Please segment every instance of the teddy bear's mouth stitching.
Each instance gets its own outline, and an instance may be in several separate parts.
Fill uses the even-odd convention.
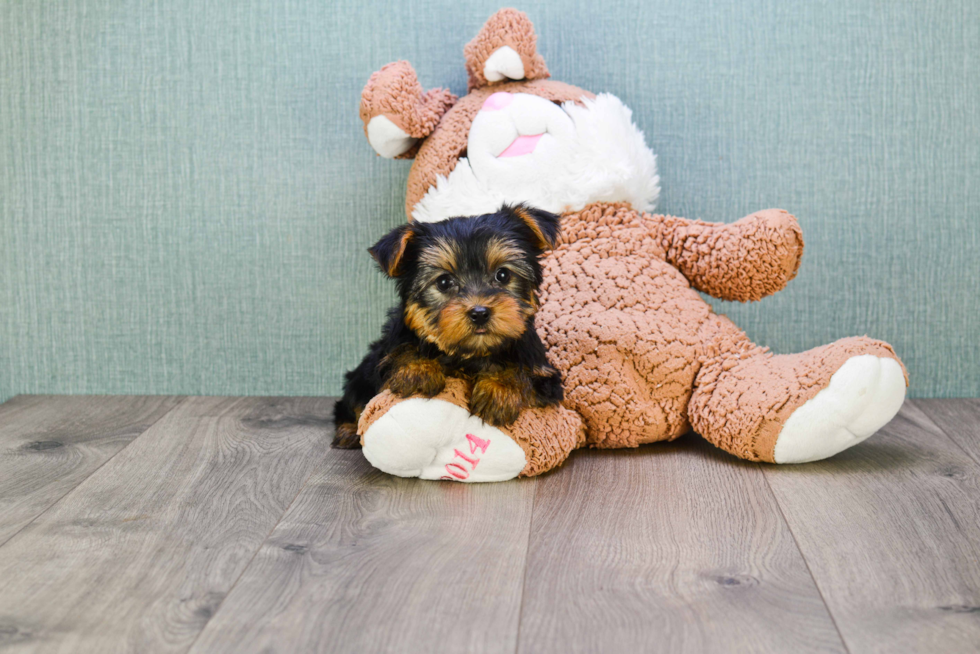
[[[497,156],[500,158],[520,156],[533,153],[539,141],[547,132],[543,132],[535,135],[520,135],[502,152]]]

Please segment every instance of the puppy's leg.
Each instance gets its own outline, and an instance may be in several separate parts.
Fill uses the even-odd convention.
[[[564,398],[561,373],[549,365],[537,366],[530,371],[532,392],[529,402],[530,406],[541,408],[559,404]]]
[[[355,449],[360,447],[360,438],[357,433],[357,419],[349,422],[338,424],[336,428],[335,436],[332,443],[332,448],[343,449]]]
[[[385,380],[385,388],[389,389],[397,396],[405,398],[415,395],[422,395],[430,398],[440,393],[445,388],[446,380],[445,373],[442,366],[438,361],[421,356],[417,348],[409,346],[400,348],[391,353],[385,360],[384,365],[387,369]]]
[[[334,411],[335,437],[331,445],[336,448],[347,449],[360,447],[360,441],[357,431],[357,424],[364,407],[379,391],[376,371],[380,357],[379,349],[373,346],[371,350],[357,367],[346,374],[342,398],[335,404]]]
[[[516,366],[528,378],[529,388],[526,399],[529,406],[540,408],[557,405],[564,399],[561,373],[553,367],[548,360],[545,347],[531,322],[521,338],[520,348],[516,348],[518,355]]]
[[[493,426],[507,426],[516,421],[522,410],[528,406],[528,400],[534,392],[526,372],[515,366],[511,366],[499,371],[484,372],[477,375],[470,398],[469,408],[471,412]]]

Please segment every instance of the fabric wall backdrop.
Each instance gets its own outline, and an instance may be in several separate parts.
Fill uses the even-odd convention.
[[[0,398],[33,393],[337,394],[343,370],[355,363],[379,328],[393,294],[364,251],[379,235],[403,221],[403,192],[409,164],[374,157],[357,116],[360,89],[370,74],[389,60],[410,59],[425,87],[443,85],[465,92],[462,48],[502,1],[237,0],[233,1],[6,0],[0,4]],[[802,350],[845,335],[870,334],[892,342],[909,367],[914,397],[980,396],[980,4],[973,0],[922,1],[642,0],[618,3],[528,0],[519,5],[536,22],[541,50],[555,79],[622,97],[660,158],[663,212],[728,222],[759,208],[782,207],[798,215],[808,244],[800,273],[784,292],[751,306],[716,303],[757,341],[782,352]]]

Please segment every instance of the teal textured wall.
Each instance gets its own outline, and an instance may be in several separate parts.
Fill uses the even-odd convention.
[[[342,374],[376,333],[393,294],[363,250],[404,218],[401,201],[409,164],[377,159],[366,143],[356,114],[360,89],[370,73],[391,60],[410,59],[424,85],[465,90],[462,48],[501,1],[207,0],[6,0],[0,4],[0,400],[17,393],[335,394]],[[623,97],[659,157],[663,189],[661,211],[727,222],[759,208],[779,206],[798,215],[808,244],[800,274],[784,292],[748,307],[717,303],[759,342],[786,353],[864,332],[891,341],[910,368],[914,396],[979,396],[980,382],[980,4],[973,0],[924,1],[644,0],[616,3],[529,0],[520,5],[538,26],[539,47],[556,79]]]

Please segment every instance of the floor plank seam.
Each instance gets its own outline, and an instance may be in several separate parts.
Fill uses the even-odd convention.
[[[762,475],[771,494],[775,503],[781,519],[786,526],[803,561],[808,574],[829,616],[842,645],[846,652],[850,654],[851,650],[837,622],[836,618],[827,601],[822,590],[813,573],[808,560],[786,516],[779,499],[778,495],[774,490],[770,484],[767,472],[763,468]]]
[[[69,495],[85,483],[89,479],[122,452],[128,448],[141,437],[167,416],[182,405],[188,399],[186,397],[179,397],[175,405],[161,415],[121,448],[110,456],[90,472],[85,478],[81,480],[74,486],[68,490],[60,497],[35,516],[0,544],[0,549],[5,546],[39,518],[44,515],[57,506]]]
[[[249,560],[228,590],[215,607],[211,614],[198,632],[194,639],[185,651],[190,652],[193,650],[199,640],[206,630],[208,625],[219,613],[226,600],[249,569],[262,548],[288,513],[310,481],[320,470],[313,469],[301,485],[299,489],[275,523],[263,539],[256,548]]]
[[[916,407],[929,421],[934,426],[959,450],[964,453],[966,457],[980,467],[980,460],[965,448],[954,438],[936,421],[923,405],[919,405],[922,400],[912,400],[912,405]]]
[[[531,479],[535,486],[531,499],[530,516],[527,541],[525,552],[525,562],[521,585],[521,600],[519,604],[518,615],[518,622],[515,646],[515,654],[520,653],[521,639],[521,631],[523,620],[523,612],[527,578],[530,559],[530,542],[532,537],[535,513],[538,478]]]

